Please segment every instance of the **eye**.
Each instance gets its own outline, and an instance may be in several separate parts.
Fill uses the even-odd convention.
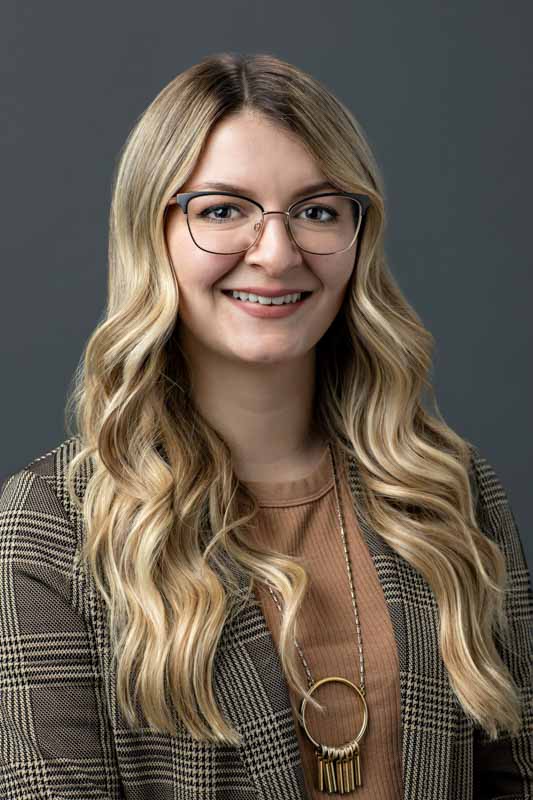
[[[241,210],[235,205],[227,203],[228,204],[220,204],[211,206],[202,211],[198,216],[204,219],[219,222],[230,221],[234,219],[229,213],[232,209],[240,214]],[[216,216],[209,216],[214,212]]]
[[[297,218],[304,214],[303,220],[314,222],[323,223],[335,221],[339,215],[335,209],[320,205],[312,205],[303,209],[297,214]]]

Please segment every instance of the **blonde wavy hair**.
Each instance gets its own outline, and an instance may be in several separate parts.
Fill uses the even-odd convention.
[[[470,446],[442,420],[428,377],[434,340],[401,292],[387,266],[384,251],[385,208],[381,176],[361,128],[350,111],[319,82],[295,66],[269,54],[241,55],[221,53],[210,56],[175,77],[142,113],[126,140],[115,170],[110,214],[108,303],[104,316],[90,337],[75,374],[67,405],[67,424],[83,445],[68,468],[69,492],[83,516],[87,532],[83,555],[107,606],[117,673],[117,698],[129,726],[139,726],[138,708],[151,728],[175,735],[174,711],[195,739],[237,745],[242,739],[219,712],[213,690],[214,657],[223,626],[253,595],[254,580],[270,585],[283,600],[279,653],[288,683],[315,708],[321,708],[300,677],[294,640],[295,623],[309,579],[298,558],[249,545],[247,536],[258,510],[256,501],[234,473],[230,448],[192,404],[188,366],[177,343],[179,292],[164,234],[166,203],[190,176],[213,126],[224,117],[246,110],[260,113],[300,138],[329,180],[341,190],[368,194],[371,200],[350,283],[337,318],[317,345],[316,426],[347,455],[355,454],[365,495],[364,513],[373,529],[427,580],[438,602],[441,652],[453,688],[465,712],[495,740],[498,726],[517,732],[521,723],[518,689],[496,648],[495,637],[506,634],[504,607],[506,568],[502,552],[477,526],[469,476]],[[76,474],[88,460],[93,470],[81,503],[75,491]],[[433,415],[422,407],[424,389],[434,403]],[[235,568],[246,576],[246,593],[236,579]]]

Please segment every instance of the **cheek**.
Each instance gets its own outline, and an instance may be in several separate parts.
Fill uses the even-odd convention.
[[[234,257],[223,257],[203,252],[198,247],[194,253],[187,249],[181,248],[173,254],[173,262],[178,284],[181,289],[188,294],[215,291],[218,284],[222,284],[227,273],[233,269],[235,265]]]
[[[179,220],[173,219],[166,229],[167,248],[180,291],[188,295],[197,291],[209,291],[215,283],[221,282],[226,273],[235,266],[235,256],[221,256],[204,252],[194,244],[185,226],[179,224]]]
[[[334,293],[343,294],[349,283],[353,272],[354,260],[353,253],[347,259],[344,253],[344,257],[328,263],[327,261],[323,262],[317,267],[316,271],[325,289]]]

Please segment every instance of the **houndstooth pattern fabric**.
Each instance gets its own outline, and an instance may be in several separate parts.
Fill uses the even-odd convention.
[[[65,468],[80,445],[74,436],[8,478],[0,494],[0,799],[14,800],[303,800],[307,797],[288,691],[279,657],[259,605],[249,605],[225,626],[215,660],[215,696],[226,717],[244,737],[240,748],[194,741],[180,722],[177,737],[155,733],[147,725],[136,731],[128,729],[118,707],[105,607],[90,576],[78,559],[84,535],[83,520],[71,503],[65,484]],[[490,464],[472,447],[472,485],[477,497],[477,513],[482,531],[504,548],[509,574],[507,608],[512,634],[510,645],[500,650],[523,694],[524,720],[522,734],[490,743],[464,714],[450,686],[438,645],[438,608],[427,583],[374,532],[360,513],[361,486],[355,458],[349,464],[349,479],[359,522],[383,588],[394,630],[400,666],[402,761],[404,800],[533,800],[532,653],[533,603],[528,571],[518,530],[503,487]],[[85,473],[78,480],[77,493],[81,496],[90,474]]]

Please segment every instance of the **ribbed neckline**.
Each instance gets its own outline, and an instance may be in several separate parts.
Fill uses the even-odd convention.
[[[334,479],[329,454],[329,449],[327,445],[319,462],[306,476],[290,481],[242,481],[255,496],[260,506],[265,507],[282,507],[293,506],[313,501],[321,497],[334,486]],[[341,468],[335,448],[334,455],[337,469]]]

